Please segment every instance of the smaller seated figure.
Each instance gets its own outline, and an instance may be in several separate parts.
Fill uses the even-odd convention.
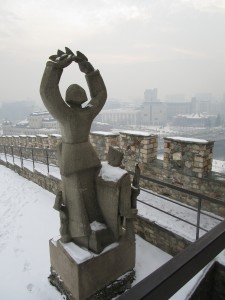
[[[133,223],[132,219],[135,217],[137,212],[136,207],[135,197],[137,197],[139,188],[134,187],[135,195],[131,186],[130,176],[127,171],[121,168],[121,164],[123,157],[123,153],[117,148],[110,147],[108,155],[108,163],[103,161],[97,180],[97,197],[99,206],[106,224],[111,230],[116,241],[120,241],[121,238],[129,238],[133,243],[134,237]]]
[[[90,224],[91,230],[91,234],[89,238],[89,244],[85,246],[98,254],[107,246],[115,242],[118,242],[122,239],[128,239],[132,242],[134,242],[133,218],[135,218],[137,213],[136,202],[137,197],[140,191],[139,186],[139,182],[140,168],[136,165],[134,178],[131,185],[130,176],[126,170],[124,170],[121,164],[123,158],[123,154],[117,147],[109,147],[108,162],[103,162],[96,180],[97,200],[99,206],[103,217],[103,221],[102,223],[95,221]],[[54,208],[59,211],[61,224],[60,231],[62,242],[66,243],[68,240],[68,230],[67,207],[63,204],[62,193],[60,191],[56,197]]]

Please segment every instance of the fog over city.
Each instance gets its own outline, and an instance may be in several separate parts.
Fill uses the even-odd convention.
[[[225,91],[224,83],[225,73],[225,0],[175,0],[165,1],[161,0],[153,1],[120,0],[108,1],[104,0],[90,1],[63,0],[65,1],[33,0],[8,0],[0,3],[0,25],[1,84],[0,103],[18,101],[31,100],[41,104],[41,99],[39,93],[39,87],[45,64],[49,56],[65,46],[69,47],[74,51],[79,50],[86,54],[95,67],[100,70],[107,87],[109,98],[114,98],[125,101],[143,100],[145,88],[158,88],[158,97],[164,101],[169,94],[184,94],[186,101],[198,93],[211,93],[216,99],[220,100]],[[77,66],[74,64],[64,72],[61,85],[62,94],[70,83],[78,83],[86,87],[86,83]]]
[[[0,57],[1,61],[0,108],[0,262],[2,277],[0,284],[0,299],[44,300],[77,299],[167,299],[174,300],[197,299],[225,299],[225,61],[225,0],[0,0]]]

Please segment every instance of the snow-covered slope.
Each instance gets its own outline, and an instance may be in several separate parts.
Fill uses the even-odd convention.
[[[50,265],[48,245],[49,239],[58,235],[59,219],[57,212],[52,209],[54,201],[54,195],[3,166],[0,166],[0,268],[1,272],[0,283],[0,299],[15,300],[55,300],[64,299],[55,288],[50,285],[47,278],[50,273]],[[141,280],[171,258],[171,256],[146,242],[139,237],[137,237],[136,279],[134,284]]]

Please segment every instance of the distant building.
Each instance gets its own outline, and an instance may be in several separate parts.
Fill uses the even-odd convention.
[[[126,109],[122,108],[118,108],[120,109],[102,110],[100,113],[97,120],[103,123],[108,123],[112,125],[136,125],[140,124],[141,120],[141,111],[140,109],[136,109],[128,108]]]
[[[216,126],[217,115],[209,115],[205,113],[201,113],[203,114],[194,114],[182,115],[178,115],[173,117],[172,124],[173,126],[190,127],[211,127]]]
[[[144,93],[144,101],[151,102],[155,102],[159,101],[157,97],[157,88],[153,88],[155,89],[146,89]]]
[[[169,102],[185,102],[185,98],[184,94],[170,94],[166,96],[166,101]]]
[[[94,121],[92,124],[91,129],[91,131],[106,131],[108,132],[112,130],[113,128],[113,126],[107,123],[97,122]]]
[[[28,117],[29,127],[35,129],[39,128],[43,128],[43,119],[46,117],[50,117],[50,116],[49,112],[45,111],[43,112],[35,112],[31,113]]]
[[[191,112],[194,113],[210,113],[211,109],[211,99],[210,95],[206,94],[205,97],[201,94],[201,97],[200,95],[193,98],[192,97],[191,104]]]
[[[175,94],[167,96],[167,100],[171,100],[168,102],[162,102],[158,99],[157,94],[157,88],[145,90],[144,97],[144,101],[142,105],[141,112],[141,124],[146,125],[163,125],[168,122],[175,122],[173,117],[181,116],[195,114],[201,114],[205,113],[209,115],[212,114],[211,106],[211,102],[212,96],[209,94],[199,94],[189,102],[184,102],[185,98],[183,94]],[[208,115],[206,122],[208,125],[209,123],[213,124],[214,117],[209,117]],[[197,120],[193,117],[193,124],[200,122],[200,119]],[[186,118],[186,122],[188,125],[190,121],[191,123],[191,118]],[[177,122],[180,123],[180,117],[178,117]],[[182,121],[183,123],[183,117],[181,117]]]
[[[163,102],[151,102],[145,101],[142,106],[141,111],[141,125],[163,125],[165,124],[167,119],[166,112],[166,104]]]
[[[7,121],[3,122],[2,126],[3,134],[6,135],[15,135],[26,134],[30,135],[30,134],[51,133],[59,133],[60,131],[58,122],[46,111],[42,112],[36,112],[32,113],[23,121],[21,121],[13,125],[12,122]]]
[[[179,114],[190,114],[191,112],[191,106],[190,102],[166,102],[166,116],[167,122],[170,122],[174,116],[178,115]]]
[[[114,99],[107,99],[107,100],[104,106],[104,109],[116,109],[121,108],[121,101]]]
[[[44,112],[35,112],[31,113],[28,117],[29,127],[33,129],[39,129],[43,128],[50,129],[54,129],[58,131],[59,131],[59,125],[57,121],[46,111],[42,111]]]
[[[34,102],[30,101],[18,101],[14,102],[10,102],[2,103],[1,107],[0,108],[0,120],[4,121],[6,119],[10,120],[14,122],[17,122],[24,119],[34,110],[35,104]]]

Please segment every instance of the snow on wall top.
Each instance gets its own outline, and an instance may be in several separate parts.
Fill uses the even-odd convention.
[[[183,137],[167,137],[163,139],[167,140],[169,139],[170,140],[185,142],[194,143],[206,144],[210,143],[210,142],[204,139],[191,138]]]
[[[148,133],[150,132],[142,131],[134,131],[127,130],[123,131],[120,131],[121,134],[127,134],[132,135],[145,136],[150,137],[148,136],[153,136],[155,135]]]
[[[38,137],[44,137],[44,138],[48,137],[48,135],[42,134],[37,134]]]
[[[89,133],[93,134],[107,136],[116,136],[119,134],[105,131],[92,131]]]

